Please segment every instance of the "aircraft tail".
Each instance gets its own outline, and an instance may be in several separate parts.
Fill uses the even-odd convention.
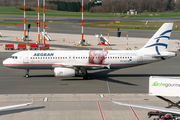
[[[161,55],[161,52],[163,52],[167,51],[168,42],[170,38],[171,33],[173,25],[173,23],[164,23],[159,29],[153,36],[146,44],[143,48],[142,48],[139,50],[146,51],[150,51],[148,52],[152,51],[156,52],[159,55]]]

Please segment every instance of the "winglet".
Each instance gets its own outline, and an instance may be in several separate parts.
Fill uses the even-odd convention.
[[[26,103],[27,105],[28,106],[32,104],[33,104],[33,99],[31,103]]]

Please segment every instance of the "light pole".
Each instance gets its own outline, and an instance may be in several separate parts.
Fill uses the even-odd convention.
[[[45,46],[45,0],[43,0],[43,43]]]
[[[24,40],[26,40],[26,22],[25,9],[25,0],[24,1]]]
[[[82,42],[84,40],[83,35],[83,0],[82,1]]]
[[[40,44],[40,26],[39,13],[39,0],[38,1],[38,44]]]

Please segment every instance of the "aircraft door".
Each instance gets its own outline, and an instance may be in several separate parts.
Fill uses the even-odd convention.
[[[28,53],[24,53],[23,56],[23,63],[29,63],[29,54]]]
[[[138,53],[137,58],[137,63],[143,63],[143,54],[142,53]]]

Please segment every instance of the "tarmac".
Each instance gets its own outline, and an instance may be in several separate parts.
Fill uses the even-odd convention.
[[[100,85],[103,83],[104,87],[107,80],[91,84],[89,83],[95,81],[94,79],[91,81],[86,81],[87,83],[80,84],[85,81],[74,81],[80,83],[79,89],[82,87],[81,91],[88,89],[94,89],[95,84],[99,85],[95,87],[100,90],[96,93],[89,93],[69,92],[67,95],[65,88],[70,87],[74,88],[75,83],[70,86],[66,85],[67,80],[63,85],[63,79],[61,83],[62,92],[59,94],[55,92],[51,92],[51,94],[44,93],[42,89],[45,82],[46,82],[50,85],[45,88],[47,91],[51,91],[51,89],[55,89],[53,82],[59,84],[58,79],[50,78],[53,76],[46,76],[41,79],[42,76],[34,76],[37,78],[32,78],[28,80],[23,78],[24,82],[17,82],[17,80],[22,79],[19,75],[20,71],[14,69],[15,74],[10,69],[4,68],[1,64],[0,68],[1,72],[0,82],[4,85],[2,86],[4,93],[0,93],[0,106],[5,106],[24,103],[33,101],[33,104],[29,106],[7,110],[0,111],[0,119],[7,120],[60,120],[111,120],[149,120],[147,113],[151,110],[121,106],[111,103],[107,88],[107,92],[100,92],[102,88]],[[116,82],[112,75],[110,80],[114,83],[110,84],[112,91],[111,97],[114,101],[125,102],[129,102],[135,104],[148,105],[160,107],[166,107],[167,103],[159,99],[154,96],[149,96],[147,91],[148,89],[148,84],[136,87],[144,88],[137,92],[133,93],[131,92],[129,93],[113,92],[114,86],[117,86],[119,84],[126,84],[122,89],[127,92],[133,84],[132,82],[139,78],[133,77],[140,74],[125,74],[122,70],[121,77],[129,78],[126,82]],[[78,44],[79,40],[81,39],[81,35],[73,34],[49,33],[48,34],[53,40],[45,42],[50,45],[50,50],[89,49],[94,49],[101,50],[109,46],[104,46],[98,45],[98,40],[95,36],[89,35],[84,35],[85,40],[92,46],[73,46],[73,44]],[[110,47],[114,50],[125,50],[127,47],[133,49],[138,49],[144,46],[145,44],[150,38],[138,38],[128,37],[128,46],[126,46],[127,42],[127,37],[122,37],[118,38],[116,37],[110,36]],[[3,37],[0,37],[0,58],[4,58],[6,52],[14,53],[20,50],[4,50],[5,44],[10,43],[15,44],[15,48],[17,48],[17,44],[25,42],[16,41],[23,37],[23,32],[18,31],[0,30],[1,33],[3,33]],[[158,74],[165,75],[168,73],[178,76],[179,65],[174,66],[170,65],[172,69],[176,68],[175,72],[169,67],[163,69],[167,60],[159,64],[161,67],[164,73],[159,72]],[[153,72],[157,73],[157,69],[148,69],[151,71],[143,71],[143,68],[136,68],[141,70],[142,75],[139,82],[137,83],[138,85],[145,79]],[[177,51],[177,46],[176,42],[180,41],[177,39],[169,39],[168,51]],[[37,40],[37,32],[30,32],[30,38],[33,40],[28,42],[35,43]],[[34,86],[30,87],[30,86],[36,84],[39,88],[39,92],[34,91]],[[13,94],[13,90],[8,86],[11,86],[17,90],[22,91]],[[175,102],[179,101],[179,98],[167,97],[168,98]],[[12,74],[3,73],[3,69],[5,71],[9,70]],[[24,94],[22,92],[28,89],[28,93]],[[111,72],[119,74],[119,71]],[[29,87],[26,88],[25,81]],[[148,75],[144,75],[145,72],[149,73]],[[37,83],[39,78],[41,83]],[[149,119],[158,118],[156,117],[152,117]],[[129,83],[128,84],[130,78],[132,81]],[[167,69],[165,73],[163,70]],[[84,84],[89,84],[90,86],[86,85]],[[102,77],[103,75],[98,74]],[[176,58],[174,60],[178,61]],[[153,64],[155,66],[158,64]],[[142,90],[146,90],[145,92]]]
[[[24,95],[20,94],[14,95],[0,95],[0,106],[5,106],[25,103],[33,101],[33,104],[26,107],[16,108],[8,110],[2,110],[0,113],[0,119],[5,120],[60,120],[115,120],[146,120],[156,118],[158,116],[154,117],[148,118],[147,114],[150,110],[135,108],[124,106],[120,106],[115,104],[110,101],[109,94],[53,94],[28,94]],[[115,101],[124,102],[128,102],[132,104],[149,105],[159,107],[166,107],[168,104],[159,99],[155,97],[144,94],[112,94],[112,99]],[[172,100],[177,102],[180,98],[169,98]]]

